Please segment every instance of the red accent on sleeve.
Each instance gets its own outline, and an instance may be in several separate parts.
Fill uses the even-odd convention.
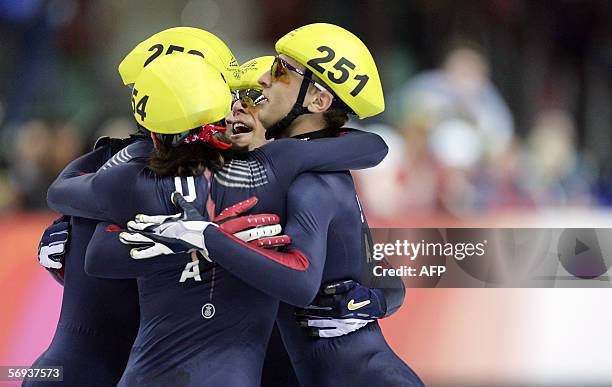
[[[236,242],[256,253],[282,265],[290,269],[301,271],[306,271],[309,266],[309,260],[302,252],[296,249],[288,249],[287,252],[279,252],[271,250],[262,249],[254,246],[252,244],[246,243],[230,234],[227,233],[221,229],[218,230]]]
[[[207,182],[207,193],[208,197],[205,205],[206,207],[206,211],[211,221],[215,220],[216,205],[211,195],[212,180],[213,176],[212,172],[207,168],[204,173],[204,177],[206,178]]]
[[[105,229],[106,232],[119,232],[124,231],[121,227],[115,224],[109,224]]]

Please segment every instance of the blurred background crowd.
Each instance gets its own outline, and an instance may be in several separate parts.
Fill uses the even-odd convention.
[[[4,253],[0,263],[0,310],[5,311],[0,319],[0,364],[30,364],[47,346],[55,328],[61,300],[61,289],[34,260],[39,234],[54,216],[47,209],[45,199],[48,185],[68,162],[91,148],[98,135],[122,137],[134,131],[129,90],[123,86],[116,69],[124,55],[139,42],[158,31],[179,25],[205,28],[225,40],[241,63],[259,55],[272,54],[274,41],[297,26],[318,21],[335,23],[351,30],[367,44],[377,62],[386,98],[386,113],[352,125],[382,134],[391,152],[379,167],[353,174],[371,226],[454,227],[500,225],[508,227],[507,218],[514,217],[513,227],[525,227],[531,214],[555,213],[546,226],[567,227],[578,218],[580,227],[612,226],[612,0],[597,0],[81,0],[0,0],[0,244]],[[410,289],[401,311],[380,323],[390,344],[428,383],[440,385],[610,385],[610,326],[609,289],[451,289]]]
[[[387,110],[383,115],[350,125],[381,134],[390,146],[390,154],[380,167],[354,174],[368,214],[380,219],[445,213],[457,217],[500,211],[527,211],[537,208],[593,208],[603,212],[612,203],[612,2],[607,0],[562,1],[496,0],[487,1],[415,0],[411,1],[237,0],[118,1],[84,0],[0,0],[0,214],[46,208],[45,198],[48,185],[68,162],[89,149],[99,135],[122,137],[133,131],[128,90],[122,85],[116,69],[123,56],[140,41],[162,29],[181,25],[205,28],[225,40],[241,63],[255,56],[273,53],[273,44],[283,34],[300,25],[318,21],[331,22],[351,30],[365,42],[376,59],[385,92]]]

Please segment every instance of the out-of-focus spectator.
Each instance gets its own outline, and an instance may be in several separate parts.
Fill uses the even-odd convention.
[[[53,179],[49,176],[48,165],[48,160],[51,152],[52,138],[51,130],[47,124],[40,120],[31,120],[26,122],[16,129],[15,134],[15,146],[11,155],[9,164],[12,183],[16,189],[18,197],[18,201],[22,207],[29,208],[42,208],[46,207],[46,195],[43,194]]]
[[[17,194],[14,186],[10,178],[5,171],[0,169],[0,215],[14,210],[20,210],[20,207],[17,206]]]
[[[125,138],[132,134],[136,131],[136,123],[134,119],[130,117],[124,116],[113,116],[103,121],[103,122],[96,132],[95,135],[96,138],[103,136],[107,136],[113,138]]]
[[[597,177],[595,166],[586,156],[578,152],[576,144],[576,128],[572,118],[568,112],[561,110],[547,110],[539,113],[535,120],[534,126],[529,133],[520,179],[524,183],[537,204],[543,206],[582,205],[592,204],[592,189]]]
[[[485,57],[473,47],[468,45],[457,47],[450,51],[441,69],[427,71],[418,75],[408,82],[400,92],[402,116],[399,126],[405,131],[417,127],[423,127],[429,131],[452,129],[451,133],[463,132],[462,138],[472,137],[469,150],[475,154],[464,154],[473,160],[482,157],[495,157],[501,155],[511,143],[513,135],[513,119],[510,111],[500,94],[489,78],[489,64]],[[476,133],[470,134],[469,127]],[[453,125],[449,126],[449,120]]]
[[[80,135],[80,129],[65,123],[53,127],[41,120],[30,120],[19,126],[15,132],[15,144],[9,159],[9,173],[11,180],[11,184],[16,193],[16,204],[22,208],[31,209],[41,209],[46,208],[46,192],[49,185],[68,162],[79,156],[83,151],[83,145]]]
[[[52,135],[52,146],[50,150],[49,157],[48,173],[54,178],[69,162],[81,155],[83,151],[82,130],[72,124],[62,123],[54,128]]]
[[[386,209],[390,213],[396,213],[446,211],[457,214],[480,209],[483,205],[479,191],[479,187],[486,187],[490,182],[474,181],[483,176],[478,172],[502,160],[511,147],[514,135],[512,114],[501,96],[489,79],[489,66],[485,57],[473,47],[467,45],[458,47],[450,51],[441,68],[421,73],[409,81],[402,89],[399,95],[401,112],[399,126],[405,142],[405,148],[396,181],[400,187],[397,195],[399,199],[391,202],[394,208]],[[375,197],[365,192],[368,209],[374,205]],[[363,184],[378,185],[373,180]]]
[[[404,195],[401,177],[406,157],[402,138],[393,127],[387,125],[377,124],[365,127],[361,127],[357,124],[351,122],[350,126],[365,130],[380,135],[388,145],[389,149],[387,157],[377,166],[369,169],[354,171],[353,173],[361,200],[365,200],[367,207],[368,215],[380,217],[393,217],[397,208],[401,206]]]

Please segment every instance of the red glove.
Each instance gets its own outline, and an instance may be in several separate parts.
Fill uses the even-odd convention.
[[[240,215],[246,212],[256,205],[259,200],[254,196],[224,209],[213,221],[218,224],[221,229],[244,241],[261,248],[273,248],[291,244],[291,238],[287,235],[279,235],[282,230],[279,216],[275,214],[270,214]]]

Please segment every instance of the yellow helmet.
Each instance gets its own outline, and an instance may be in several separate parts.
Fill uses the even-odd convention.
[[[257,80],[270,69],[275,58],[274,56],[262,56],[249,60],[240,66],[240,80],[238,81],[233,89],[237,90],[244,89],[263,89]]]
[[[132,92],[132,106],[134,117],[140,125],[152,132],[162,134],[176,134],[188,131],[197,127],[219,121],[229,113],[231,102],[231,93],[220,72],[206,61],[194,55],[178,53],[161,57],[145,67],[136,78]]]
[[[229,86],[233,87],[240,77],[240,72],[238,63],[230,50],[225,43],[212,33],[201,29],[189,27],[174,27],[157,33],[137,45],[122,61],[118,66],[118,70],[125,85],[133,83],[142,69],[158,58],[170,53],[181,52],[203,57],[207,60],[223,74]]]
[[[360,39],[350,32],[336,25],[324,23],[315,23],[298,28],[288,33],[276,42],[275,48],[278,53],[284,54],[294,59],[306,67],[318,77],[349,107],[362,119],[383,112],[385,107],[382,87],[376,65],[372,56],[368,49]]]

